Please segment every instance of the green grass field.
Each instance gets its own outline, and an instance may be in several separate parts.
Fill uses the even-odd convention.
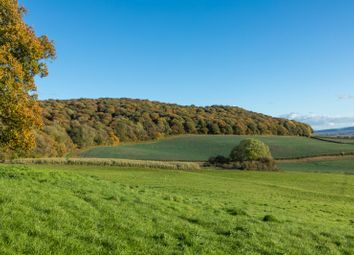
[[[354,254],[354,175],[287,172],[272,173],[263,172],[208,170],[187,171],[87,166],[48,166],[44,165],[20,167],[0,165],[0,254],[215,254]]]
[[[222,136],[200,135],[190,135],[188,136],[172,137],[154,142],[135,144],[125,144],[113,147],[98,147],[84,151],[80,155],[84,157],[105,158],[118,158],[135,159],[158,160],[174,160],[197,161],[203,161],[212,156],[221,155],[228,155],[233,147],[237,145],[242,139],[253,137],[261,140],[270,146],[272,153],[275,158],[292,158],[333,154],[338,154],[342,152],[354,152],[354,145],[350,144],[339,144],[328,142],[302,137],[276,136]]]
[[[319,137],[320,139],[336,142],[347,144],[354,144],[354,137],[348,138],[342,137],[344,138],[336,137]]]
[[[338,159],[322,159],[316,160],[318,159],[306,160],[297,160],[290,162],[278,162],[277,165],[280,169],[284,169],[294,171],[301,171],[324,172],[335,172],[350,173],[354,174],[354,157],[338,157]]]

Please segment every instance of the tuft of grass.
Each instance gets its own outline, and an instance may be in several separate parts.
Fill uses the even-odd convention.
[[[237,208],[227,208],[226,211],[228,214],[235,216],[242,216],[247,215],[247,212],[241,209]]]
[[[278,220],[275,216],[271,215],[267,214],[269,215],[265,215],[262,220],[266,222],[278,222]]]

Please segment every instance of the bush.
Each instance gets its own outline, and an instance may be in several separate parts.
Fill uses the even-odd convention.
[[[229,158],[222,156],[218,156],[209,158],[208,163],[204,166],[208,166],[212,165],[226,169],[254,170],[271,171],[277,170],[269,148],[267,145],[260,141],[255,139],[248,139],[241,141],[241,143],[232,150]]]
[[[210,157],[208,161],[209,163],[213,165],[228,164],[230,162],[229,158],[225,157],[221,155],[219,155],[215,157]]]
[[[269,147],[264,143],[258,140],[254,139],[247,139],[242,141],[241,140],[240,144],[233,149],[230,154],[230,160],[233,161],[243,162],[246,161],[257,161],[263,159],[272,159],[272,156]]]
[[[273,159],[265,158],[260,159],[256,161],[245,161],[241,162],[237,161],[230,162],[230,161],[223,163],[217,163],[214,161],[215,157],[212,158],[208,160],[210,161],[206,164],[203,165],[207,167],[212,166],[220,167],[224,169],[230,169],[249,170],[270,171],[277,171],[278,169],[275,164],[275,162]]]
[[[274,160],[269,158],[262,158],[256,161],[244,161],[239,163],[239,169],[246,170],[255,170],[268,171],[272,171],[277,170]]]
[[[218,156],[209,158],[208,162],[203,166],[208,166],[212,165],[226,169],[254,170],[268,171],[272,171],[277,170],[276,166],[271,154],[268,146],[262,142],[258,140],[254,139],[248,139],[241,141],[241,143],[232,150],[229,158],[220,155]]]

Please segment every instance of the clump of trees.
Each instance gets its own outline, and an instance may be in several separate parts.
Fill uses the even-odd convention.
[[[221,156],[211,157],[208,161],[209,164],[220,167],[228,169],[254,170],[263,170],[270,171],[277,170],[275,163],[270,151],[269,147],[264,143],[256,139],[246,139],[242,141],[241,140],[240,144],[233,148],[231,152],[229,157]]]
[[[55,50],[52,42],[45,36],[36,36],[34,30],[23,21],[24,8],[19,6],[17,0],[0,0],[0,147],[3,154],[10,150],[17,152],[27,151],[35,146],[35,137],[34,130],[40,128],[42,124],[41,112],[36,93],[35,76],[45,77],[48,73],[44,60],[55,58]]]
[[[272,159],[272,156],[269,147],[264,143],[256,139],[246,139],[242,141],[241,141],[239,145],[234,148],[233,149],[230,154],[230,160],[233,161],[237,161],[241,162],[246,161],[255,161],[259,160],[263,158],[267,158]]]
[[[40,102],[43,110],[44,127],[37,134],[37,148],[32,152],[32,156],[61,156],[77,148],[82,148],[100,145],[115,145],[121,142],[133,142],[157,139],[167,136],[188,134],[241,135],[285,135],[310,136],[312,132],[311,127],[305,124],[280,118],[275,118],[265,115],[248,111],[238,107],[222,106],[217,105],[204,107],[192,106],[183,106],[143,100],[129,99],[124,98],[120,99],[103,98],[98,99],[56,100],[48,100]]]

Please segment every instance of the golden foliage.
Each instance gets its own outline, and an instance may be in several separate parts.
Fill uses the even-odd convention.
[[[55,57],[55,50],[52,42],[45,36],[37,37],[32,28],[27,25],[23,20],[24,8],[18,6],[17,0],[0,0],[0,148],[14,150],[28,150],[34,146],[34,129],[41,127],[42,123],[41,112],[37,99],[36,88],[34,77],[37,75],[44,77],[48,74],[47,67],[43,60]]]
[[[305,124],[248,111],[238,107],[217,105],[204,107],[192,106],[183,106],[150,101],[123,98],[119,99],[107,98],[95,99],[51,100],[41,101],[41,106],[43,110],[44,127],[37,134],[37,146],[34,151],[26,156],[31,157],[62,157],[76,148],[80,149],[95,146],[115,145],[119,143],[144,141],[158,139],[174,135],[188,134],[261,135],[283,135],[310,136],[312,132],[311,127]]]

